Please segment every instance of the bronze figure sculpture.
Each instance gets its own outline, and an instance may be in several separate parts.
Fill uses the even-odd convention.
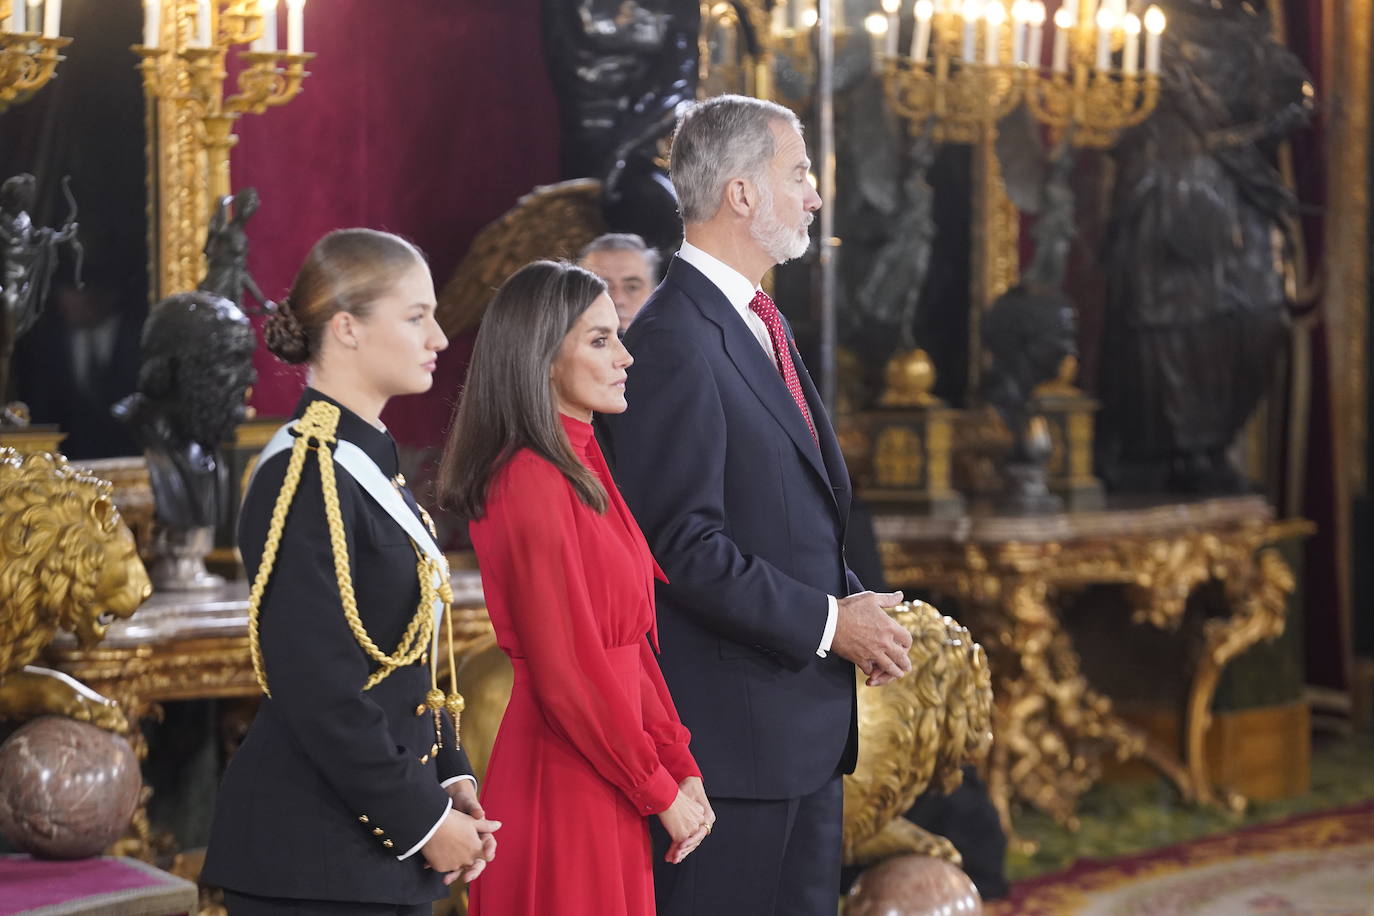
[[[545,56],[562,111],[563,179],[594,178],[602,181],[602,210],[610,230],[639,234],[655,247],[674,249],[682,237],[672,185],[656,160],[659,140],[672,132],[679,106],[696,98],[700,9],[695,0],[543,0]]]
[[[152,308],[143,331],[139,390],[114,406],[116,416],[125,421],[144,450],[154,495],[159,558],[153,569],[154,582],[161,588],[197,588],[219,584],[213,577],[207,577],[199,560],[209,548],[214,528],[224,512],[229,489],[223,446],[244,414],[244,399],[256,376],[252,361],[256,338],[247,317],[231,301],[202,292],[175,294]]]
[[[50,283],[57,266],[57,249],[64,244],[70,246],[77,257],[76,276],[79,287],[81,247],[77,238],[76,206],[66,181],[64,186],[69,206],[69,214],[62,226],[56,229],[34,227],[30,213],[35,203],[36,183],[33,175],[25,173],[8,178],[0,187],[0,308],[3,312],[0,316],[0,425],[20,425],[26,420],[21,413],[9,407],[6,396],[16,341],[30,330],[40,317],[47,301]]]
[[[224,298],[241,309],[243,293],[245,289],[257,299],[260,306],[265,309],[270,305],[249,272],[247,265],[248,244],[246,225],[261,204],[258,192],[253,188],[244,188],[232,195],[226,195],[219,200],[209,226],[204,252],[207,259],[207,273],[198,288],[202,291]]]
[[[1101,394],[1104,405],[1099,432],[1100,464],[1109,485],[1117,489],[1195,493],[1238,492],[1251,486],[1226,453],[1266,390],[1289,333],[1289,304],[1285,288],[1297,202],[1275,165],[1277,143],[1309,119],[1313,101],[1312,84],[1297,57],[1273,39],[1269,13],[1249,2],[1168,0],[1161,97],[1154,115],[1123,136],[1115,152],[1117,175],[1105,254],[1108,285]]]

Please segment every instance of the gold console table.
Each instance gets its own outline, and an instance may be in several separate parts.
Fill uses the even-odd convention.
[[[1156,504],[1044,516],[971,515],[947,520],[875,511],[875,527],[889,584],[957,599],[963,609],[961,621],[989,653],[994,683],[994,745],[989,760],[988,786],[1005,827],[1011,832],[1011,803],[1027,803],[1074,829],[1077,799],[1100,777],[1103,756],[1144,757],[1171,779],[1188,801],[1241,808],[1246,800],[1215,786],[1207,768],[1206,745],[1212,702],[1222,669],[1245,649],[1283,633],[1294,576],[1273,545],[1314,531],[1309,521],[1276,521],[1271,508],[1259,497],[1237,497],[1186,503]],[[1115,713],[1110,699],[1093,689],[1081,672],[1080,660],[1055,608],[1060,600],[1090,585],[1121,585],[1133,621],[1172,631],[1182,622],[1190,594],[1206,582],[1220,583],[1228,613],[1205,622],[1200,660],[1191,673],[1184,716],[1183,760],[1161,748]]]

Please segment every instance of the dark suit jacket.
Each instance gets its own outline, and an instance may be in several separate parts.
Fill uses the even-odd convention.
[[[229,765],[219,793],[202,880],[207,884],[259,896],[420,905],[448,895],[440,874],[426,869],[422,853],[397,861],[432,829],[449,804],[440,782],[472,771],[465,756],[454,748],[452,730],[445,716],[444,748],[436,758],[429,755],[436,738],[432,713],[421,708],[431,677],[422,663],[400,668],[367,692],[361,687],[376,665],[363,651],[345,622],[334,569],[316,455],[310,452],[288,516],[274,570],[260,607],[260,639],[271,698],[264,700],[246,738]],[[416,553],[403,529],[337,464],[336,475],[353,583],[363,628],[384,652],[392,652],[419,605]],[[271,515],[290,452],[277,453],[258,470],[240,515],[240,545],[250,582],[257,572]],[[396,447],[390,437],[343,408],[337,435],[361,447],[389,477],[397,473]],[[329,399],[308,388],[294,415],[300,416],[311,401]]]
[[[791,352],[820,437],[817,445],[774,364],[722,292],[694,267],[675,257],[664,280],[626,333],[625,342],[635,359],[627,383],[628,412],[598,418],[613,474],[670,582],[658,588],[661,665],[711,795],[773,800],[810,794],[838,772],[851,772],[857,749],[854,666],[835,655],[816,657],[827,617],[827,595],[842,597],[862,588],[844,563],[843,544],[851,495],[847,471],[822,403],[795,349]]]

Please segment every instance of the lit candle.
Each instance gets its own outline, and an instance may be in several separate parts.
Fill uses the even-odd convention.
[[[1123,71],[1126,76],[1134,76],[1138,70],[1138,57],[1141,27],[1140,18],[1133,13],[1127,13],[1123,20]]]
[[[1146,12],[1144,19],[1144,26],[1146,30],[1145,55],[1145,69],[1148,74],[1158,74],[1160,69],[1160,36],[1166,25],[1165,14],[1156,6],[1151,6]]]
[[[881,13],[875,12],[868,15],[864,21],[864,26],[869,35],[873,61],[873,67],[876,71],[881,69],[880,55],[879,51],[880,41],[888,32],[888,19]]]
[[[799,20],[800,24],[800,28],[807,29],[814,27],[818,22],[819,17],[818,12],[814,6],[807,6],[801,10]]]
[[[1104,72],[1111,69],[1111,37],[1116,25],[1114,16],[1110,8],[1105,5],[1097,11],[1096,20],[1097,35],[1096,54],[1096,69]]]
[[[1011,7],[1012,37],[1012,63],[1017,64],[1025,63],[1025,27],[1028,16],[1028,0],[1015,0]]]
[[[988,67],[996,66],[999,61],[1001,28],[1006,19],[1006,10],[998,0],[994,0],[985,7],[984,16],[986,25],[985,30],[984,62]]]
[[[43,33],[44,37],[51,38],[59,37],[60,31],[61,9],[61,0],[46,0],[44,7]]]
[[[196,37],[195,46],[206,48],[211,47],[212,12],[210,0],[198,0],[196,16]]]
[[[898,15],[900,7],[900,0],[882,0],[882,8],[886,13],[885,54],[890,57],[895,57],[897,53],[897,45],[899,34],[899,22]]]
[[[1027,59],[1031,67],[1039,69],[1042,63],[1043,28],[1046,18],[1046,11],[1044,3],[1036,0],[1029,7],[1029,22]]]
[[[771,29],[773,35],[781,35],[787,28],[787,5],[786,0],[777,0],[772,8]]]
[[[25,31],[39,32],[43,23],[43,18],[40,8],[42,0],[27,0],[27,4],[29,8],[26,15],[26,27]],[[14,0],[17,4],[19,0]]]
[[[967,62],[975,62],[976,26],[980,18],[978,0],[964,0],[961,14],[963,22],[963,36],[962,57]]]
[[[925,61],[928,54],[931,30],[931,24],[934,13],[934,6],[932,0],[917,0],[915,7],[915,28],[910,49],[910,54],[913,60],[920,63]]]
[[[15,33],[21,33],[25,31],[27,6],[25,0],[13,0],[11,10],[11,14],[8,18],[6,25],[6,30]]]
[[[277,12],[277,0],[260,0],[259,7],[262,31],[261,36],[254,42],[254,51],[272,53],[278,51]]]
[[[833,32],[838,32],[844,29],[844,0],[830,0],[831,24]]]
[[[288,53],[295,54],[303,53],[303,10],[306,0],[287,0],[288,23]]]
[[[1068,34],[1073,25],[1073,15],[1067,7],[1059,7],[1054,16],[1055,35],[1053,47],[1053,70],[1057,73],[1066,73],[1068,58]]]
[[[144,34],[143,45],[148,48],[154,48],[158,46],[160,37],[161,0],[144,0]]]
[[[1064,0],[1060,8],[1065,11],[1067,20],[1071,26],[1077,24],[1079,12],[1079,5],[1078,0]],[[1056,25],[1059,21],[1058,10],[1055,17]]]

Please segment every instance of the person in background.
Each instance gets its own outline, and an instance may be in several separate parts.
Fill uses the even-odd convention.
[[[601,278],[605,283],[619,320],[619,333],[623,335],[648,298],[657,283],[660,254],[638,235],[627,233],[608,233],[598,237],[584,247],[578,257],[578,264]]]

